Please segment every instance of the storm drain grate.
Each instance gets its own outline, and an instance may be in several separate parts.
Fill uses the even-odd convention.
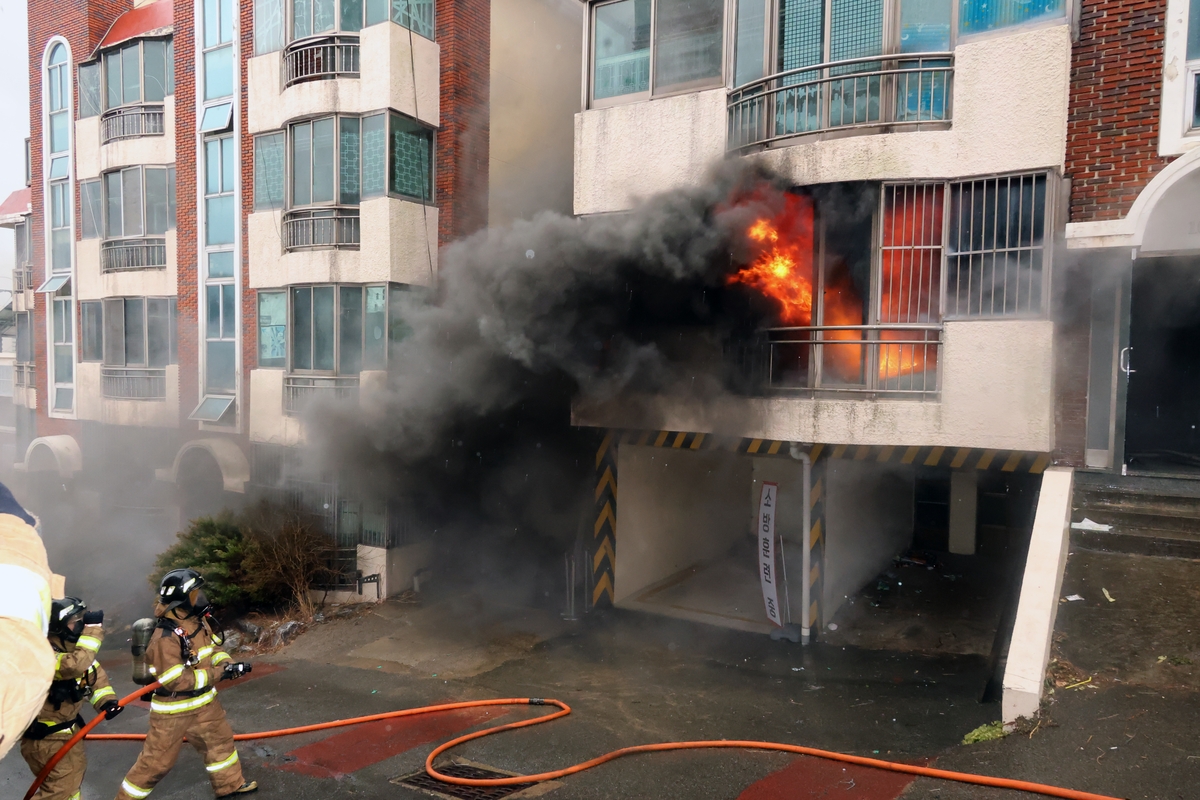
[[[509,797],[534,785],[531,783],[492,787],[461,786],[442,782],[421,771],[393,779],[392,783],[417,789],[439,797],[450,798],[457,800],[498,800]],[[474,779],[490,779],[514,777],[510,774],[475,765],[453,763],[437,767],[441,773],[451,777]]]

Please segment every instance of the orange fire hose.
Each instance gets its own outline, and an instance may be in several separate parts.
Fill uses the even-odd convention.
[[[466,779],[441,774],[434,766],[434,760],[444,752],[472,740],[502,732],[544,723],[567,716],[572,712],[568,705],[556,699],[521,698],[505,698],[434,705],[284,729],[234,735],[238,741],[263,739],[329,729],[388,719],[469,708],[518,705],[555,706],[558,710],[548,715],[498,726],[455,738],[434,749],[426,759],[425,770],[437,780],[456,785],[491,787],[544,782],[579,773],[624,756],[641,753],[697,749],[729,748],[777,751],[822,758],[900,773],[990,787],[1009,789],[1069,800],[1121,800],[1108,796],[1031,782],[957,772],[857,756],[796,745],[758,741],[722,740],[659,743],[622,748],[581,763],[551,772],[495,779]],[[47,765],[24,798],[29,800],[58,760],[101,719],[102,714],[73,736]],[[91,740],[145,740],[145,734],[102,734],[87,736]],[[155,687],[151,686],[139,690],[118,702],[124,705]]]

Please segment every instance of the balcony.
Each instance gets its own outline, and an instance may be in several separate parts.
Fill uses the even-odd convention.
[[[360,67],[359,36],[338,35],[297,41],[288,46],[283,56],[284,86],[286,88],[301,82],[330,79],[340,77],[359,78]]]
[[[166,370],[161,368],[129,368],[104,366],[101,370],[101,392],[103,397],[113,399],[152,400],[164,400],[166,396]]]
[[[331,207],[327,208],[293,210],[286,213],[283,218],[284,247],[287,252],[316,249],[358,249],[360,242],[360,221],[358,208]]]
[[[13,385],[16,387],[34,387],[36,383],[36,372],[35,365],[31,363],[15,363],[13,373]]]
[[[112,109],[104,113],[100,120],[101,136],[101,144],[107,144],[119,140],[149,136],[161,136],[165,133],[164,106],[160,104],[144,105],[124,106]]]
[[[357,400],[359,391],[359,377],[286,376],[284,382],[283,410],[286,415],[295,415],[304,409],[309,403],[346,400]]]
[[[33,280],[33,273],[32,266],[17,267],[13,271],[13,291],[18,293],[27,290],[31,290],[35,288]]]
[[[167,251],[165,238],[134,238],[106,240],[101,243],[101,270],[102,274],[140,270],[165,269],[167,265]]]
[[[758,344],[743,351],[741,366],[757,384],[772,394],[811,396],[860,395],[897,396],[909,399],[937,399],[939,392],[939,374],[943,326],[939,324],[883,324],[878,325],[785,327],[768,329]]]
[[[953,68],[953,52],[937,52],[851,59],[793,69],[772,75],[729,91],[727,106],[727,150],[737,151],[821,132],[875,129],[882,131],[944,127],[950,121]]]

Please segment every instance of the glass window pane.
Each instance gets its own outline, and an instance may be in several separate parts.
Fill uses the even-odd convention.
[[[360,164],[359,118],[340,118],[339,150],[339,203],[347,205],[356,205],[359,201],[360,188],[359,184]]]
[[[210,341],[206,343],[205,392],[222,392],[231,393],[236,390],[236,343],[231,341]]]
[[[166,91],[167,95],[174,95],[174,80],[175,66],[173,44],[173,39],[168,39],[166,43],[166,53],[165,57],[166,69]]]
[[[308,36],[312,34],[312,4],[313,0],[292,0],[293,15],[292,34],[292,39],[299,39]]]
[[[220,193],[221,170],[220,161],[220,144],[218,140],[207,140],[205,144],[205,195],[211,195]]]
[[[208,253],[208,264],[207,277],[211,279],[230,278],[234,276],[234,254],[231,250]]]
[[[341,30],[346,32],[359,31],[363,25],[363,0],[341,0]]]
[[[335,166],[334,153],[334,118],[327,118],[312,122],[313,155],[312,203],[332,203],[334,199],[334,170]]]
[[[883,19],[884,15],[883,0],[831,0],[829,45],[830,59],[835,61],[877,55],[883,52]],[[863,68],[851,66],[850,70]]]
[[[363,331],[363,346],[362,369],[379,370],[386,368],[386,347],[387,307],[386,303],[387,289],[382,286],[372,286],[365,289],[365,309]]]
[[[50,115],[50,143],[51,153],[65,153],[69,148],[69,114],[65,110]]]
[[[103,217],[101,202],[101,181],[93,180],[80,183],[81,199],[82,227],[81,236],[85,239],[100,237]]]
[[[167,168],[167,187],[168,209],[168,223],[170,228],[176,228],[176,191],[175,168],[172,166]]]
[[[49,177],[52,181],[54,179],[67,177],[69,170],[70,160],[68,156],[61,156],[52,159],[50,167]]]
[[[205,101],[230,96],[233,92],[233,50],[231,45],[207,52],[203,55],[204,69],[204,97]]]
[[[122,89],[120,51],[105,53],[104,62],[107,108],[114,108],[122,105]]]
[[[292,369],[307,370],[312,369],[312,290],[309,286],[292,289]]]
[[[292,204],[296,206],[310,205],[311,201],[312,174],[311,169],[312,145],[311,141],[312,129],[310,122],[293,126],[292,131]]]
[[[335,369],[334,351],[335,347],[335,303],[334,286],[322,286],[312,288],[313,300],[313,369],[331,371]]]
[[[258,367],[286,367],[286,296],[284,292],[258,292],[258,332],[259,348]]]
[[[655,90],[659,91],[711,81],[721,77],[724,0],[658,0],[657,7],[655,70]]]
[[[593,97],[599,99],[648,91],[650,74],[650,46],[651,0],[624,0],[620,2],[597,7],[595,11],[593,48],[594,56]]]
[[[393,113],[391,117],[391,163],[389,188],[392,193],[422,200],[432,200],[432,153],[433,137],[432,132],[413,120]]]
[[[118,238],[123,235],[122,218],[121,172],[114,172],[104,175],[105,188],[106,208],[107,215],[105,228],[107,237],[112,238]]]
[[[205,331],[206,339],[221,339],[221,285],[206,285],[206,324]]]
[[[255,56],[282,49],[283,44],[283,6],[284,0],[254,0],[254,28]]]
[[[70,411],[73,407],[73,389],[55,387],[55,410]],[[64,355],[69,363],[69,347]],[[66,380],[70,380],[69,374]],[[69,368],[66,372],[70,372]]]
[[[88,64],[82,65],[79,69],[78,78],[80,95],[79,100],[79,117],[84,119],[101,114],[101,91],[100,68],[99,61]]]
[[[219,24],[219,41],[223,43],[232,42],[233,0],[219,0],[220,23]]]
[[[56,183],[51,185],[51,228],[58,228],[66,227],[68,223],[66,195],[67,183]]]
[[[64,103],[60,77],[61,68],[51,68],[47,74],[49,111],[54,111],[62,109]]]
[[[152,40],[143,42],[143,61],[144,101],[149,102],[162,102],[167,94],[166,75],[166,43],[162,40]]]
[[[137,168],[122,170],[123,226],[123,232],[125,236],[143,236],[141,169]]]
[[[339,372],[343,374],[358,374],[362,369],[362,354],[363,291],[361,287],[340,287],[340,355]]]
[[[902,0],[900,16],[900,51],[906,53],[948,51],[950,47],[950,34],[952,7],[951,0]]]
[[[254,182],[255,210],[277,209],[283,207],[285,180],[285,155],[286,151],[283,133],[275,133],[256,137],[254,142],[255,152]]]
[[[236,323],[237,319],[235,287],[232,283],[221,284],[222,320],[221,338],[232,339],[236,338]]]
[[[146,365],[144,302],[142,298],[126,298],[124,302],[125,321],[124,326],[126,364],[132,366],[142,366]]]
[[[734,86],[741,86],[764,77],[765,61],[765,46],[766,0],[737,0],[737,25],[734,76]]]
[[[227,130],[231,126],[232,116],[232,103],[221,103],[204,109],[199,128],[201,132],[218,132]]]
[[[170,361],[170,305],[167,298],[146,298],[147,355],[147,366],[154,368],[165,367]]]
[[[207,245],[213,245],[232,244],[234,240],[235,222],[234,215],[234,197],[229,195],[205,199],[205,241]]]
[[[167,170],[158,168],[145,168],[145,179],[146,235],[150,236],[163,235],[168,230],[169,222],[167,175]]]
[[[434,4],[433,0],[391,0],[391,18],[393,22],[418,34],[430,39],[434,37],[433,24]]]
[[[71,383],[73,380],[73,361],[72,348],[70,344],[56,344],[53,349],[54,351],[55,383]]]
[[[388,336],[389,344],[394,345],[404,340],[412,332],[404,317],[404,304],[410,301],[410,297],[407,292],[402,289],[392,286],[389,292],[388,302],[389,312],[389,329]]]
[[[100,362],[103,358],[103,318],[101,302],[83,302],[81,306],[81,342],[82,352],[81,356],[84,361]]]
[[[968,34],[992,30],[1044,18],[1049,18],[1063,15],[1065,7],[1065,0],[960,0],[959,27],[961,33]]]
[[[122,74],[122,87],[123,103],[127,104],[136,103],[141,100],[140,83],[139,45],[135,43],[121,48]]]
[[[366,25],[373,25],[387,20],[389,13],[389,0],[366,0],[365,17],[365,21]]]
[[[237,164],[237,160],[232,137],[226,137],[220,140],[221,150],[222,178],[221,192],[233,192],[235,187],[235,171]]]
[[[221,43],[220,37],[219,14],[218,0],[204,0],[203,22],[204,34],[203,38],[205,49],[213,47]]]
[[[387,154],[386,117],[382,114],[362,118],[362,166],[361,193],[362,197],[382,196],[386,192]]]
[[[1191,0],[1188,15],[1188,28],[1187,49],[1186,58],[1189,60],[1200,59],[1200,0]]]
[[[336,0],[314,0],[313,25],[313,33],[320,33],[334,30],[336,18]]]
[[[68,272],[71,268],[71,240],[69,228],[53,230],[51,235],[52,257],[52,272]]]

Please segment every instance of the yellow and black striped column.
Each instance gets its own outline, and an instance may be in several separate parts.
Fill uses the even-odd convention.
[[[810,551],[810,606],[807,610],[810,632],[810,641],[816,639],[822,625],[822,620],[825,535],[824,511],[825,507],[826,471],[829,457],[821,458],[825,447],[820,444],[815,444],[809,454],[812,464],[811,470],[810,509],[810,527],[807,544]]]
[[[614,599],[616,517],[618,496],[617,481],[617,460],[618,436],[611,430],[606,432],[597,450],[595,457],[594,525],[591,551],[593,575],[592,607],[612,606]]]

